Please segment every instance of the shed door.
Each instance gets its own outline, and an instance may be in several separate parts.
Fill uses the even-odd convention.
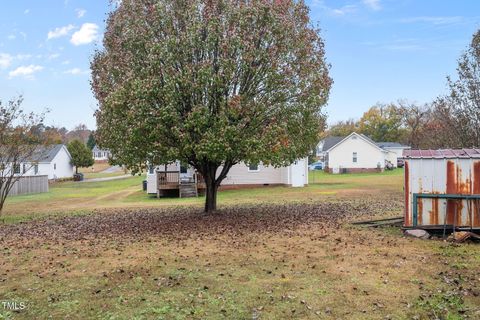
[[[291,165],[291,183],[292,187],[304,187],[305,183],[305,161],[306,160],[302,159],[297,161]]]

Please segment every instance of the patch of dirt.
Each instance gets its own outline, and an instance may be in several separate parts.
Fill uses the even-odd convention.
[[[203,214],[197,209],[192,208],[138,209],[125,209],[99,210],[93,215],[68,217],[50,220],[42,220],[0,227],[0,242],[4,240],[36,238],[56,240],[79,240],[91,238],[119,238],[123,239],[147,237],[152,235],[173,240],[181,240],[191,238],[209,238],[226,234],[235,239],[247,233],[283,233],[292,232],[304,225],[318,225],[318,229],[326,229],[335,228],[344,222],[359,218],[363,216],[373,216],[387,212],[400,210],[402,203],[399,199],[391,201],[376,201],[372,199],[357,200],[327,203],[241,206],[234,206],[219,210],[213,214]]]

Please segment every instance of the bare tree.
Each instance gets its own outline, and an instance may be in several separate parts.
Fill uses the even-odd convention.
[[[403,125],[405,129],[404,139],[402,142],[414,148],[427,148],[429,143],[426,140],[426,127],[430,120],[431,114],[430,104],[425,104],[421,105],[405,100],[399,100],[397,106],[398,111],[401,116]]]
[[[445,145],[449,147],[480,147],[480,106],[480,29],[473,36],[470,45],[459,59],[457,69],[458,77],[455,81],[448,77],[448,83],[450,91],[448,95],[438,98],[434,104],[434,112],[439,121],[442,134],[437,137]]]
[[[34,158],[40,146],[46,143],[43,135],[39,135],[37,129],[42,123],[44,118],[44,114],[37,115],[37,114],[24,112],[21,106],[23,99],[20,97],[9,101],[5,105],[0,99],[0,216],[8,195],[16,182],[35,165]]]

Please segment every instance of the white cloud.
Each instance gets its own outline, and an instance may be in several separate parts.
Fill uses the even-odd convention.
[[[313,0],[312,6],[317,7],[326,12],[328,15],[338,17],[343,17],[352,14],[356,12],[358,8],[357,5],[345,5],[341,7],[337,8],[331,7],[325,4],[326,3],[322,0]]]
[[[52,39],[57,38],[68,35],[70,32],[72,30],[76,27],[74,26],[70,24],[70,25],[62,27],[55,28],[54,30],[48,32],[47,38],[48,40]]]
[[[16,36],[14,34],[10,34],[10,36],[9,34],[7,38],[10,40],[12,40],[16,39]]]
[[[91,43],[92,42],[98,38],[98,25],[97,25],[93,23],[85,23],[81,26],[80,30],[76,31],[72,36],[70,41],[73,45],[77,46]]]
[[[9,77],[11,78],[19,76],[23,76],[28,79],[33,79],[33,74],[42,70],[43,70],[43,67],[38,65],[30,65],[28,66],[21,66],[14,70],[9,72]]]
[[[11,63],[13,59],[11,55],[4,53],[0,53],[0,69],[4,69],[10,66]]]
[[[74,68],[69,70],[68,70],[64,72],[65,74],[78,75],[84,74],[88,74],[88,71],[84,70],[82,70],[79,68]]]
[[[24,12],[24,14],[29,14],[30,13],[30,9],[26,9]]]
[[[375,11],[381,10],[381,7],[380,0],[363,0],[364,5],[365,5],[371,9]]]
[[[342,7],[337,9],[331,9],[331,13],[334,15],[341,16],[346,15],[346,14],[355,12],[357,8],[355,5],[346,5]]]
[[[81,9],[79,8],[75,10],[77,15],[77,18],[81,18],[85,15],[87,11],[85,9]]]
[[[70,64],[70,61],[68,60],[66,60],[62,62],[62,65],[66,65]]]

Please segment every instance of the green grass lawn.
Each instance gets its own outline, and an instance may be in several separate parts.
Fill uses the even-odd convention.
[[[403,168],[395,168],[397,169],[382,172],[374,173],[360,173],[338,174],[331,174],[324,171],[320,170],[309,171],[309,183],[312,184],[321,183],[336,182],[336,183],[344,181],[353,182],[363,182],[367,180],[372,178],[376,181],[385,181],[391,178],[398,179],[399,176],[403,176],[404,171]]]
[[[4,220],[12,222],[45,216],[60,215],[89,211],[100,208],[129,207],[184,206],[192,206],[203,207],[204,197],[192,198],[166,198],[158,199],[142,191],[141,186],[145,176],[137,176],[128,178],[110,181],[96,182],[65,182],[52,184],[48,193],[17,196],[8,198],[4,214]],[[397,170],[380,173],[350,174],[334,175],[319,171],[310,172],[310,184],[304,188],[293,188],[285,186],[274,186],[220,191],[218,197],[219,206],[238,204],[293,202],[306,202],[345,197],[361,197],[365,192],[372,193],[380,192],[385,194],[392,193],[398,193],[402,188],[403,170]]]
[[[346,222],[335,222],[336,213],[351,212],[356,216],[371,218],[373,214],[389,215],[389,209],[401,213],[403,170],[381,173],[332,175],[321,172],[312,173],[310,186],[304,188],[270,187],[221,191],[218,200],[222,212],[209,216],[180,206],[203,206],[203,198],[174,199],[155,199],[141,191],[142,176],[112,181],[79,183],[69,182],[52,185],[49,193],[9,198],[6,214],[8,225],[0,225],[0,301],[26,302],[26,309],[18,312],[0,309],[0,319],[298,319],[464,319],[476,319],[480,315],[477,266],[480,261],[480,252],[475,244],[451,245],[442,241],[423,241],[404,237],[398,228],[374,229],[355,227]],[[277,220],[282,212],[288,217],[299,212],[293,220],[304,222],[292,227],[292,220]],[[82,216],[17,223],[29,219],[48,218],[55,216]],[[325,215],[316,220],[308,217],[316,210],[324,210]],[[168,226],[160,231],[141,233],[150,226]],[[261,220],[261,206],[270,207],[267,219]],[[89,231],[74,238],[80,229]]]

